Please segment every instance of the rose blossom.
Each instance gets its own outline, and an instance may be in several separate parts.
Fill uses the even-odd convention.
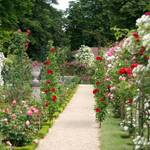
[[[45,61],[44,64],[45,65],[50,65],[51,63],[49,59]]]
[[[48,76],[49,75],[53,74],[53,71],[49,69],[47,71]]]
[[[13,106],[16,106],[16,100],[13,100],[12,103]]]
[[[99,60],[103,60],[103,58],[99,56],[96,57],[97,62]]]
[[[126,80],[126,77],[124,77],[120,76],[119,79],[119,80],[124,81]]]
[[[95,109],[96,113],[98,113],[102,111],[98,108]]]
[[[25,122],[26,126],[29,126],[30,125],[30,121],[28,120]]]
[[[94,89],[93,92],[94,95],[98,93],[99,91],[99,89]]]
[[[32,116],[33,114],[33,112],[30,108],[27,112],[28,117],[29,116]]]
[[[56,102],[57,97],[54,95],[52,97],[52,101],[55,102]]]
[[[16,120],[17,117],[16,114],[12,114],[12,119],[15,120]]]

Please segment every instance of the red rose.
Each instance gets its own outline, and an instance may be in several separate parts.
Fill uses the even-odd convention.
[[[55,52],[55,48],[50,48],[50,52]]]
[[[107,88],[109,89],[113,86],[110,85],[108,85]]]
[[[118,74],[122,75],[123,74],[127,74],[125,75],[131,76],[132,74],[132,69],[128,67],[123,67],[119,69]]]
[[[99,56],[96,57],[97,62],[99,60],[103,60],[103,58]]]
[[[129,99],[128,102],[128,104],[132,104],[133,103],[133,99]]]
[[[52,92],[56,92],[56,88],[51,88],[50,91]]]
[[[44,63],[44,65],[50,65],[50,60],[46,60]]]
[[[98,113],[102,111],[98,108],[95,109],[96,113]]]
[[[49,106],[49,102],[47,101],[45,101],[45,105],[44,103],[45,107],[47,107]]]
[[[133,69],[137,67],[139,65],[136,63],[132,64],[131,65],[131,69]]]
[[[56,102],[57,97],[54,95],[52,97],[52,101],[55,102]]]
[[[100,83],[98,80],[96,83],[97,86],[101,84]]]
[[[126,69],[124,67],[119,69],[118,74],[121,74],[119,75],[124,74],[126,73]]]
[[[46,83],[46,84],[50,84],[51,82],[51,80],[47,80]]]
[[[130,68],[126,68],[126,73],[129,77],[132,76],[132,69]]]
[[[99,89],[94,89],[93,92],[93,94],[97,94],[99,91]]]
[[[143,55],[145,51],[145,47],[143,46],[142,46],[139,52],[140,55]]]
[[[145,14],[143,15],[150,16],[150,12],[145,12]]]
[[[47,89],[43,91],[45,92],[43,93],[48,94],[49,90]]]
[[[53,71],[49,69],[48,71],[47,69],[47,74],[49,75],[53,74]]]
[[[140,39],[139,34],[138,36],[138,32],[133,32],[132,34],[135,40],[135,41],[139,41]]]

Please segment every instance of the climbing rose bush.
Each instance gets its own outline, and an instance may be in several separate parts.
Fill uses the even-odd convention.
[[[97,64],[97,70],[99,70],[96,77],[97,82],[98,81],[103,78],[103,80],[106,78],[108,82],[104,84],[107,89],[104,93],[105,97],[108,98],[108,103],[113,105],[112,106],[115,116],[119,117],[123,120],[120,124],[124,131],[128,132],[133,139],[134,150],[149,149],[150,147],[150,104],[149,88],[150,82],[150,76],[149,78],[150,70],[150,41],[149,43],[150,35],[150,12],[146,12],[142,17],[138,19],[136,23],[138,29],[128,34],[127,38],[126,38],[112,47],[107,49],[103,56],[100,56],[105,58],[105,73],[101,75],[101,70]],[[98,106],[97,97],[100,92],[100,88],[96,88],[93,92],[96,96],[96,102],[97,106],[95,110],[98,115],[102,112],[101,108],[103,108],[103,104],[100,102]],[[101,119],[98,120],[101,121]]]
[[[59,79],[58,81],[60,74],[59,76],[59,71],[57,63],[56,54],[56,49],[53,47],[52,46],[50,40],[47,47],[48,51],[48,55],[47,59],[44,62],[44,81],[42,89],[44,95],[43,98],[44,98],[43,100],[47,106],[48,108],[48,116],[51,118],[58,109],[60,105],[60,88]]]
[[[103,56],[103,52],[104,51],[100,50],[99,56],[95,57],[96,61],[97,70],[96,68],[95,73],[93,77],[94,79],[95,84],[94,85],[95,89],[93,91],[94,97],[95,95],[96,102],[95,107],[96,117],[100,124],[101,127],[101,122],[104,120],[107,113],[107,109],[106,109],[108,105],[109,101],[109,89],[108,91],[109,87],[110,89],[109,82],[105,77],[105,60]]]

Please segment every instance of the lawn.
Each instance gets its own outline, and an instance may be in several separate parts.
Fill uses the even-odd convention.
[[[133,150],[132,141],[130,137],[129,138],[128,134],[121,130],[120,126],[119,128],[120,119],[116,118],[113,117],[112,114],[108,114],[107,118],[102,124],[102,126],[100,136],[101,150]]]

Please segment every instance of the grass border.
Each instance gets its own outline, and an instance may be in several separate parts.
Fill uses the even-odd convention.
[[[107,116],[106,120],[102,123],[102,125],[100,129],[100,149],[105,150],[133,150],[133,145],[132,140],[128,133],[122,130],[120,126],[119,125],[121,120],[119,118],[115,118],[111,112],[112,111],[108,111],[110,112]]]

